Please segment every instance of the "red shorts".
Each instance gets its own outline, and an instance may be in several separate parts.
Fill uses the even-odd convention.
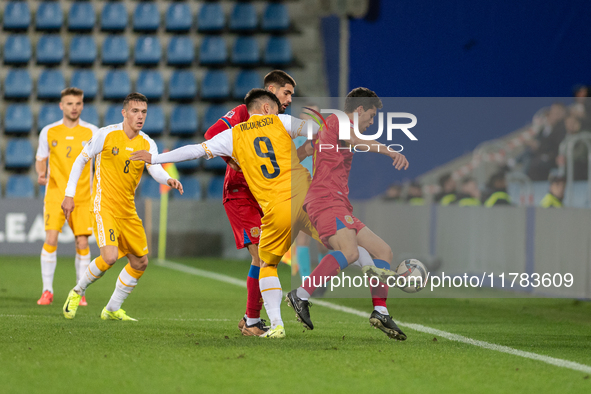
[[[261,232],[261,220],[263,213],[258,203],[255,199],[248,199],[244,198],[228,200],[223,204],[234,234],[237,249],[241,249],[250,244],[259,244],[259,240]]]
[[[312,224],[316,229],[322,242],[327,248],[332,249],[332,246],[328,243],[328,239],[332,236],[336,234],[337,230],[344,228],[354,229],[357,233],[366,225],[352,214],[352,210],[344,205],[346,204],[330,206],[327,207],[322,204],[306,204],[306,209]]]

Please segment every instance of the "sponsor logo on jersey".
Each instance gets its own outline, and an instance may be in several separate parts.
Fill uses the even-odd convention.
[[[224,117],[228,118],[232,118],[232,117],[235,113],[235,111],[234,110],[230,110]]]
[[[51,145],[53,146],[51,147],[56,147],[57,145],[57,140],[52,140]]]
[[[254,227],[250,229],[250,233],[253,238],[258,238],[260,235],[261,229],[257,227]]]
[[[119,148],[115,147],[113,147],[112,150],[112,154],[114,155],[118,155],[119,151]]]
[[[352,225],[353,223],[354,225],[354,221],[352,217],[353,216],[348,215],[347,214],[344,218],[347,223]]]

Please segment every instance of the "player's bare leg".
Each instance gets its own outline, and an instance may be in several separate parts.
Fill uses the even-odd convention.
[[[57,257],[56,256],[58,237],[59,231],[55,230],[47,230],[45,242],[42,248],[40,259],[43,285],[43,290],[41,298],[37,302],[38,305],[50,305],[53,300],[53,282],[56,266]]]
[[[141,256],[136,256],[132,254],[126,254],[129,262],[121,271],[117,280],[115,289],[113,294],[107,305],[103,310],[101,314],[101,319],[106,320],[123,320],[138,321],[130,317],[121,308],[121,306],[125,300],[137,285],[139,280],[145,271],[148,265],[148,259],[147,255]]]
[[[259,336],[265,333],[269,329],[264,324],[260,317],[260,313],[263,305],[262,296],[259,285],[260,261],[258,254],[258,245],[252,243],[247,245],[247,248],[252,258],[251,264],[247,279],[247,303],[245,315],[240,321],[238,327],[244,336]]]
[[[300,231],[296,239],[296,252],[298,269],[300,277],[306,277],[310,276],[311,272],[310,245],[311,237],[303,231]]]
[[[76,280],[78,284],[78,282],[88,267],[91,258],[90,251],[88,244],[88,236],[84,235],[80,235],[75,237],[76,249],[75,265],[76,273]],[[82,296],[80,303],[81,306],[87,306],[86,296]]]

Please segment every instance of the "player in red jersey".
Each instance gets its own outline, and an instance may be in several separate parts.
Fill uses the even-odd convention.
[[[328,116],[325,126],[318,132],[318,139],[314,144],[314,171],[313,178],[303,206],[324,244],[333,251],[325,256],[302,286],[288,294],[286,300],[294,309],[300,320],[306,328],[313,329],[309,313],[308,299],[314,291],[317,283],[322,283],[322,278],[334,276],[359,258],[358,245],[366,249],[374,258],[373,262],[378,269],[372,268],[374,273],[383,270],[389,270],[393,255],[390,246],[353,215],[353,209],[348,197],[349,191],[348,182],[355,146],[360,143],[370,147],[369,151],[383,154],[392,158],[394,167],[399,170],[408,168],[408,162],[404,155],[391,151],[384,145],[375,141],[368,142],[357,137],[353,131],[354,114],[358,113],[358,129],[361,134],[372,124],[377,111],[383,106],[379,97],[372,91],[366,88],[356,88],[349,93],[345,102],[345,112],[349,119],[351,128],[351,138],[347,140],[339,140],[339,122],[336,115]],[[393,321],[386,307],[388,286],[380,281],[379,285],[371,288],[374,309],[370,318],[370,324],[383,331],[392,339],[405,340],[406,336]]]
[[[249,189],[243,174],[230,157],[223,157],[228,164],[226,171],[223,192],[223,203],[234,234],[237,249],[247,248],[252,257],[252,261],[247,280],[247,300],[246,313],[239,323],[238,327],[244,335],[261,335],[264,331],[264,325],[259,318],[263,303],[259,285],[259,278],[260,262],[258,254],[258,247],[260,234],[262,211]],[[284,113],[292,101],[292,96],[295,91],[296,82],[290,75],[281,70],[274,70],[267,74],[263,79],[265,89],[275,94],[281,103],[278,113]],[[208,140],[220,133],[240,123],[247,121],[250,116],[245,105],[243,104],[230,111],[207,130],[204,137]],[[304,148],[298,150],[298,155],[307,155]]]

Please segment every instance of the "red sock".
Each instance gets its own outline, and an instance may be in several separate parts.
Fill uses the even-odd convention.
[[[247,317],[252,318],[259,318],[263,303],[262,302],[262,297],[259,286],[259,280],[253,278],[249,276],[246,281],[247,285],[247,300],[246,313]]]
[[[325,256],[311,274],[309,278],[305,280],[302,288],[311,296],[316,288],[324,284],[324,279],[326,276],[331,277],[337,275],[341,268],[347,267],[347,262],[341,251],[335,251]],[[342,263],[338,263],[340,259]],[[341,267],[343,263],[344,267]]]
[[[380,282],[376,287],[372,286],[371,289],[372,301],[374,308],[378,306],[386,307],[386,303],[388,294],[388,286],[384,283]]]

